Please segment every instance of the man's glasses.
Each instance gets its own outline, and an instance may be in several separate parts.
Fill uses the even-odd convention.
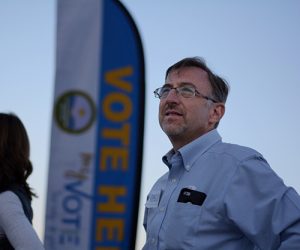
[[[174,89],[177,95],[178,95],[185,98],[191,98],[195,96],[199,96],[207,100],[209,100],[215,103],[217,103],[217,101],[211,98],[200,93],[195,87],[191,86],[184,86],[176,87],[164,86],[160,88],[157,88],[154,92],[155,97],[161,99],[162,99],[166,98],[172,89]]]

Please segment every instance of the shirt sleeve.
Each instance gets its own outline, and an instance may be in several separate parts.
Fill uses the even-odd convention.
[[[19,199],[12,191],[7,191],[0,194],[0,225],[11,244],[16,250],[33,250],[31,249],[39,250],[43,250],[44,248],[38,236],[24,213],[22,205]]]
[[[242,161],[238,167],[229,184],[224,200],[226,215],[230,221],[234,224],[256,245],[261,249],[285,249],[293,250],[300,249],[300,197],[294,189],[287,187],[261,156],[255,156]]]

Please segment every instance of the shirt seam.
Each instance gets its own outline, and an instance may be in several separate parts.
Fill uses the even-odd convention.
[[[222,203],[220,208],[220,212],[223,211],[225,212],[225,200],[228,193],[228,190],[230,186],[232,183],[233,178],[234,178],[241,167],[242,167],[243,163],[251,159],[254,159],[259,156],[255,154],[253,154],[244,158],[240,160],[238,158],[231,154],[229,154],[225,152],[224,154],[228,155],[234,158],[237,162],[235,169],[232,174],[224,188],[224,192],[223,196],[221,200]],[[230,221],[226,213],[225,215],[224,213],[224,219],[225,217],[227,221]]]

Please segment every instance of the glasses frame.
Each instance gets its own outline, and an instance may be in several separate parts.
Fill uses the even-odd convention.
[[[178,95],[184,98],[191,98],[195,96],[198,96],[204,99],[212,101],[214,103],[218,103],[217,101],[212,98],[205,95],[201,93],[197,90],[195,86],[187,85],[183,85],[178,87],[165,86],[155,89],[154,93],[153,91],[155,97],[161,99],[165,99],[168,96],[172,89],[174,89],[177,95]],[[189,87],[195,90],[193,96],[189,97],[185,97],[181,95],[179,90],[177,90],[184,87]],[[164,97],[162,98],[162,97],[159,93],[161,89],[166,88],[166,87],[170,89],[169,93]]]

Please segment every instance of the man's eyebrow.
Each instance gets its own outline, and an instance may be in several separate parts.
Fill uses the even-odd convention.
[[[189,82],[180,82],[179,84],[180,86],[184,86],[188,85],[189,86],[196,87],[193,83]]]
[[[177,85],[181,87],[182,86],[191,86],[196,88],[195,84],[194,84],[190,82],[179,82]],[[174,86],[170,83],[166,83],[162,86],[165,87],[171,87]]]

